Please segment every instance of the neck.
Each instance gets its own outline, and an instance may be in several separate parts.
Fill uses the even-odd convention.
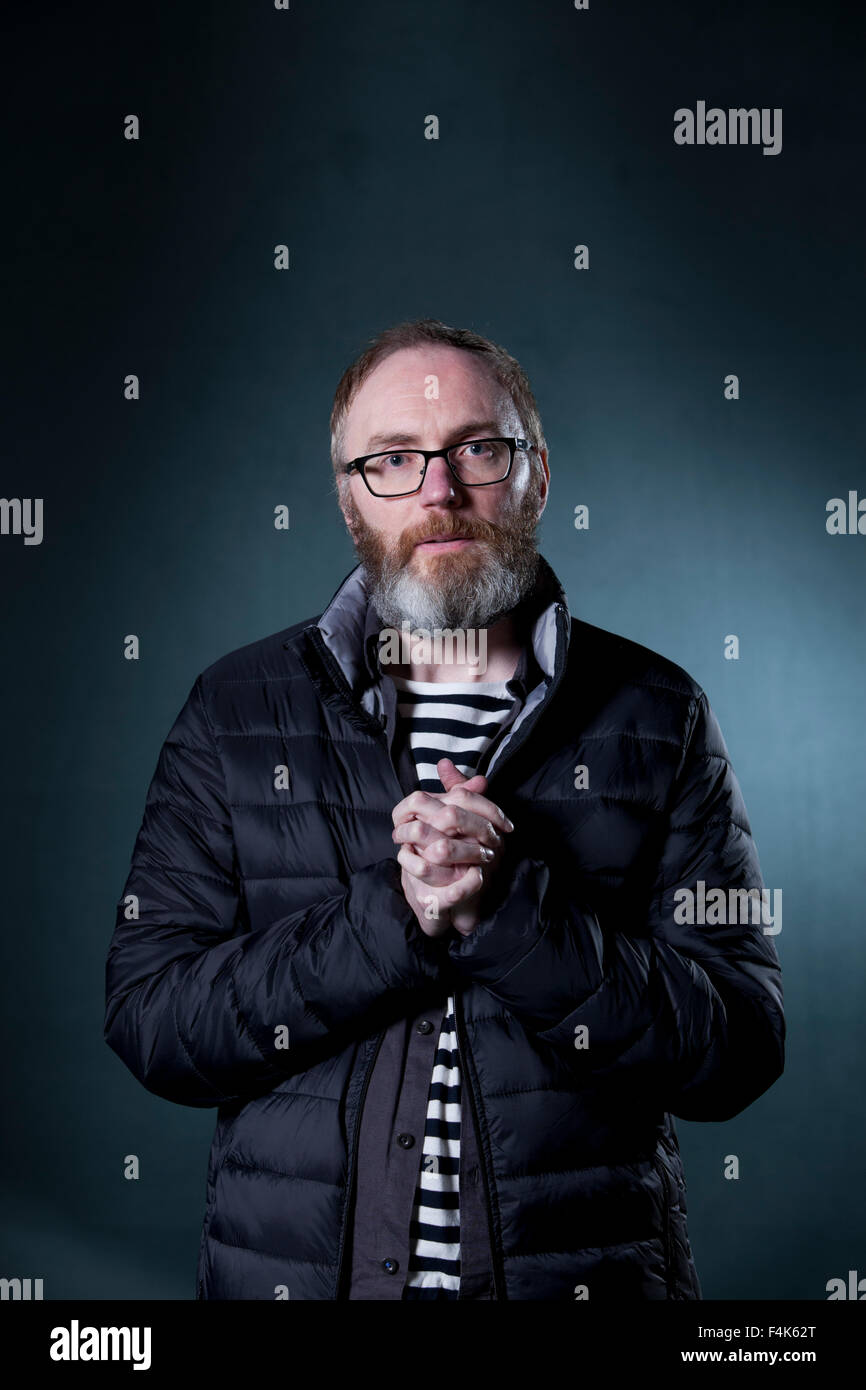
[[[473,629],[471,633],[461,629],[454,629],[452,638],[412,639],[408,645],[409,660],[391,667],[393,675],[424,682],[457,682],[466,683],[507,681],[513,676],[519,660],[521,648],[515,624],[510,617],[505,617],[489,628]]]

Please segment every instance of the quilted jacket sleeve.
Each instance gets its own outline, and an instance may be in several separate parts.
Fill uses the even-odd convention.
[[[648,913],[639,921],[607,922],[581,904],[579,876],[553,872],[541,860],[525,857],[515,860],[489,913],[468,937],[449,937],[449,957],[460,972],[488,989],[540,1042],[555,1048],[567,1065],[586,1075],[625,1074],[677,1117],[694,1120],[724,1120],[737,1114],[765,1091],[783,1072],[785,1031],[780,965],[771,936],[752,920],[757,904],[731,914],[740,920],[727,924],[678,924],[684,900],[674,895],[683,888],[697,894],[697,881],[726,890],[764,887],[743,800],[718,723],[703,691],[697,699],[670,808]]]
[[[421,932],[402,892],[397,856],[370,865],[353,875],[344,890],[253,933],[246,930],[238,880],[231,821],[219,753],[208,722],[198,678],[161,751],[149,791],[107,958],[104,1038],[146,1088],[170,1100],[193,1106],[213,1106],[272,1086],[370,1030],[370,1013],[387,996],[426,987],[439,976],[444,945]],[[288,1049],[275,1046],[280,1028],[288,1029]]]

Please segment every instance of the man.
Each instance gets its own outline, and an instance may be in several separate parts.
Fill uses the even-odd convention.
[[[761,873],[742,797],[706,694],[682,668],[633,642],[570,617],[563,589],[533,540],[549,489],[548,451],[528,379],[510,354],[476,334],[424,319],[383,332],[342,377],[332,411],[332,455],[339,502],[360,558],[321,615],[223,657],[199,676],[164,746],[150,789],[108,959],[105,1037],[147,1089],[182,1104],[217,1107],[197,1284],[199,1299],[700,1299],[686,1224],[685,1187],[673,1116],[718,1122],[740,1113],[782,1074],[785,1032],[778,956],[758,912],[689,914],[682,905],[721,889],[730,904],[760,905]]]

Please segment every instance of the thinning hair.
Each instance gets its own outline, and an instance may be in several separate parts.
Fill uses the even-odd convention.
[[[516,359],[501,346],[468,329],[455,328],[435,319],[426,318],[402,322],[385,329],[370,341],[362,353],[346,368],[337,387],[330,419],[331,456],[337,487],[340,483],[340,467],[343,462],[343,439],[346,416],[357,392],[379,363],[396,351],[431,344],[448,346],[472,353],[487,364],[494,379],[509,395],[519,415],[525,436],[539,450],[547,448],[537,404],[526,373]]]

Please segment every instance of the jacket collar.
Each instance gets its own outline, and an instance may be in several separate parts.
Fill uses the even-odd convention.
[[[385,627],[370,598],[366,573],[360,563],[344,579],[315,625],[341,669],[350,689],[358,695],[380,679],[382,672],[378,657],[380,634]],[[542,679],[548,681],[553,678],[556,661],[556,611],[558,606],[566,619],[570,617],[566,595],[556,575],[544,557],[540,554],[535,583],[532,590],[511,614],[522,636],[521,657],[513,679],[520,681],[530,690]]]

